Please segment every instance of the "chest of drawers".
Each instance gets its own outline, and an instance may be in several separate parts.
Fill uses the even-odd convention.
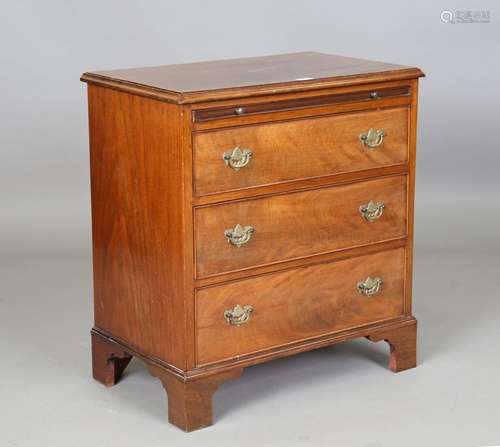
[[[266,57],[89,73],[81,77],[88,85],[92,204],[95,327],[91,331],[94,378],[108,386],[115,385],[132,357],[143,359],[152,374],[160,379],[167,391],[169,421],[187,431],[212,424],[212,396],[222,382],[239,376],[244,367],[359,337],[389,342],[391,369],[396,372],[416,366],[416,321],[412,315],[412,257],[416,124],[419,69],[318,53],[298,53]]]

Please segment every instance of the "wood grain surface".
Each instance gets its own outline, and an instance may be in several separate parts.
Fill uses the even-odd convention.
[[[279,195],[258,199],[233,202],[220,205],[197,208],[195,212],[196,275],[200,277],[301,257],[398,238],[406,235],[406,176],[395,176],[352,184]],[[233,228],[237,224],[253,227],[255,231],[250,241],[240,248],[230,244],[224,236],[224,230]],[[381,218],[373,222],[366,221],[359,212],[359,207],[371,200],[385,203],[384,213]]]
[[[83,81],[178,103],[186,103],[284,92],[309,90],[332,85],[354,85],[363,83],[415,78],[424,75],[419,69],[400,65],[313,52],[297,53],[193,63],[189,64],[157,66],[85,73],[82,77]]]
[[[388,343],[390,348],[389,368],[394,372],[399,372],[413,368],[417,365],[417,323],[414,319],[412,323],[389,330],[371,333],[367,338],[374,342],[384,341]]]
[[[96,333],[91,333],[92,367],[93,378],[97,381],[108,387],[114,386],[120,379],[127,366],[132,359],[132,355],[122,349],[116,344],[110,342],[103,337]]]
[[[94,313],[96,326],[180,368],[186,368],[186,290],[185,275],[192,260],[186,252],[189,242],[183,230],[191,224],[186,222],[185,207],[186,198],[182,192],[183,177],[182,124],[180,107],[99,87],[89,86],[89,99],[94,285]]]
[[[262,103],[275,105],[276,110],[264,110],[254,113],[244,113],[202,121],[197,121],[192,117],[192,127],[194,131],[199,131],[253,124],[266,123],[301,118],[306,118],[359,111],[382,110],[387,108],[408,107],[411,103],[411,80],[396,81],[371,83],[345,87],[329,87],[310,91],[275,94],[268,94],[264,96],[229,99],[215,102],[209,101],[189,105],[192,115],[205,110],[209,110],[216,104],[219,109],[229,107],[233,110],[240,107],[244,110],[253,109]],[[409,89],[410,94],[380,97],[375,100],[371,99],[355,100],[336,102],[326,101],[325,98],[354,96],[364,92],[364,94],[396,89]],[[296,104],[300,103],[304,106],[280,109],[281,105],[291,101]],[[310,104],[316,101],[320,104]]]
[[[344,93],[339,92],[329,95],[314,96],[307,98],[302,98],[265,102],[265,100],[255,104],[242,104],[238,107],[232,106],[218,106],[210,108],[203,108],[193,111],[193,119],[194,123],[215,120],[231,117],[246,116],[256,114],[307,108],[336,104],[362,102],[375,102],[381,98],[386,98],[406,96],[410,94],[410,87],[407,85],[399,87],[376,89],[366,88],[363,90]]]
[[[198,290],[196,294],[196,358],[199,365],[218,361],[292,342],[400,316],[403,311],[405,249],[397,249],[332,263],[315,265]],[[224,319],[224,311],[238,305],[252,305],[254,309],[248,322],[240,326],[232,326]],[[381,292],[371,297],[361,295],[356,288],[357,282],[365,280],[369,276],[379,276],[383,281]]]
[[[168,397],[168,421],[185,431],[189,432],[212,425],[213,421],[213,396],[221,384],[226,381],[238,378],[243,372],[242,368],[234,368],[215,375],[190,381],[186,381],[172,375],[169,371],[154,364],[148,364],[148,369],[150,373],[161,381]]]
[[[408,156],[408,108],[397,108],[384,110],[330,116],[313,119],[301,119],[269,124],[233,128],[224,130],[195,133],[193,141],[194,155],[194,178],[196,195],[203,195],[212,193],[271,184],[291,180],[309,178],[406,163]],[[236,147],[251,150],[253,154],[248,164],[236,171],[224,163],[223,154],[231,151]],[[386,135],[381,145],[372,150],[361,143],[359,136],[371,128],[385,131]]]

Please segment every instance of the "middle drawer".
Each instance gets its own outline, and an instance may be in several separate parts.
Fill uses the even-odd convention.
[[[195,227],[196,273],[198,278],[293,259],[404,237],[407,231],[406,194],[406,176],[395,176],[346,185],[335,186],[203,207],[195,208]]]

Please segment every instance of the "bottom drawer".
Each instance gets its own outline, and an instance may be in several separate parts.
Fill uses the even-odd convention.
[[[405,249],[401,248],[345,260],[294,269],[198,290],[196,294],[196,359],[198,365],[207,364],[314,337],[401,316],[403,312]],[[369,276],[374,281],[366,281]]]

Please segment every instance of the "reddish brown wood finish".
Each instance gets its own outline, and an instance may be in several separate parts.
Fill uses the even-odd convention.
[[[409,317],[412,313],[413,275],[413,255],[414,233],[414,211],[415,189],[416,163],[416,147],[417,125],[418,91],[418,79],[412,82],[412,101],[409,128],[409,137],[408,184],[407,188],[408,218],[409,225],[408,230],[407,255],[406,260],[406,280],[405,303],[405,312]]]
[[[375,82],[417,78],[424,75],[419,69],[405,66],[312,52],[299,53],[175,65],[85,73],[81,79],[87,82],[179,103],[190,103],[211,100],[215,100],[299,91],[308,91],[329,86],[337,86],[363,84]]]
[[[196,122],[206,121],[230,117],[235,117],[243,115],[261,114],[267,112],[272,112],[307,108],[340,103],[350,103],[364,101],[375,101],[380,98],[384,98],[409,95],[410,86],[400,86],[402,87],[387,88],[371,90],[362,90],[354,92],[344,93],[306,98],[290,99],[277,102],[262,103],[243,105],[242,103],[239,107],[229,106],[201,109],[193,111],[193,121]]]
[[[411,80],[380,82],[365,85],[329,88],[307,92],[297,92],[278,95],[267,95],[259,97],[251,97],[240,100],[236,99],[217,101],[216,103],[208,101],[190,105],[190,109],[194,112],[209,109],[215,105],[235,109],[241,107],[246,108],[256,106],[263,102],[272,102],[276,100],[291,101],[303,101],[306,105],[283,110],[265,111],[258,113],[246,113],[204,121],[193,121],[191,125],[193,130],[198,131],[252,124],[278,122],[291,119],[317,117],[327,115],[358,111],[381,110],[387,108],[408,107],[411,103],[411,94],[399,96],[380,98],[373,100],[364,100],[348,102],[330,103],[312,105],[310,100],[327,98],[333,95],[346,95],[350,93],[357,94],[368,89],[372,92],[377,92],[387,88],[395,89],[404,88],[411,92]]]
[[[89,112],[91,168],[93,241],[94,294],[94,313],[96,326],[182,369],[186,369],[186,329],[185,324],[189,278],[184,275],[189,274],[192,263],[186,231],[190,224],[190,216],[186,215],[184,204],[187,199],[183,192],[183,168],[187,151],[183,151],[183,124],[180,109],[173,105],[98,87],[89,86]]]
[[[168,399],[168,418],[171,423],[188,432],[208,426],[212,425],[213,421],[212,399],[220,384],[228,380],[239,378],[243,370],[241,368],[231,369],[218,374],[209,376],[205,378],[200,378],[190,381],[185,381],[174,376],[166,370],[155,365],[149,365],[148,369],[152,375],[160,379],[167,393]]]
[[[368,336],[367,338],[373,342],[386,341],[390,347],[390,354],[389,367],[392,371],[397,372],[403,371],[415,367],[416,365],[417,322],[413,320],[413,323],[405,326],[395,328],[388,331],[378,332]]]
[[[283,194],[261,199],[236,202],[195,209],[195,219],[196,273],[199,278],[211,275],[283,261],[402,237],[406,235],[406,176],[397,176],[329,188],[321,188],[303,192]],[[237,224],[253,227],[255,231],[250,241],[240,248],[230,244],[224,236],[224,230],[233,228]],[[384,202],[385,206],[383,215],[377,221],[368,222],[360,214],[359,207],[371,200]]]
[[[212,424],[212,396],[221,382],[239,376],[244,367],[359,337],[388,341],[391,351],[390,368],[398,372],[416,364],[416,321],[412,315],[412,272],[417,100],[419,69],[312,53],[101,73],[86,73],[81,79],[88,83],[91,160],[95,325],[92,331],[93,376],[108,387],[116,383],[132,356],[145,360],[152,374],[160,378],[168,392],[170,422],[188,431]],[[224,177],[224,165],[214,158],[222,143],[239,143],[240,138],[257,146],[259,157],[292,147],[297,165],[288,164],[284,170],[270,158],[248,177]],[[344,135],[358,135],[356,117],[366,117],[366,127],[385,126],[390,132],[380,151],[361,156]],[[222,232],[237,223],[256,225],[255,239],[239,249],[227,244]],[[251,300],[256,310],[247,326],[229,327],[220,311]],[[387,207],[381,220],[361,225],[358,209],[360,200],[385,200]],[[385,277],[381,294],[363,301],[355,288],[355,282],[377,274]],[[328,154],[332,142],[345,141],[335,152],[337,164],[307,157],[313,146]],[[394,92],[378,99],[365,99],[373,91]],[[244,107],[242,115],[227,114],[236,107]],[[307,70],[312,80],[297,80]],[[388,125],[382,118],[393,114]],[[258,223],[244,221],[256,217]],[[327,123],[315,129],[314,123]]]
[[[288,121],[264,125],[246,126],[216,131],[196,133],[194,137],[194,178],[196,195],[202,195],[281,182],[401,164],[406,163],[408,156],[408,112],[406,108],[398,108],[352,114],[336,115],[314,119],[305,119]],[[229,153],[236,147],[252,150],[253,154],[248,164],[237,171],[226,165],[222,157],[225,152]],[[386,135],[381,145],[373,150],[360,143],[360,135],[371,128],[385,131]]]
[[[251,195],[248,189],[235,190],[198,197],[193,197],[193,206],[199,206],[217,204],[244,199],[251,197],[257,198],[270,196],[291,191],[296,192],[330,186],[341,185],[395,175],[408,173],[408,166],[405,164],[364,170],[305,179],[296,179],[289,181],[251,188]]]
[[[249,270],[245,269],[202,278],[196,278],[195,283],[196,287],[199,288],[248,278],[249,276],[254,277],[258,277],[265,274],[288,270],[293,268],[314,265],[320,263],[332,262],[370,254],[402,247],[406,247],[407,243],[406,237],[401,237],[392,240],[364,245],[346,250],[340,250],[307,257],[294,259],[277,263],[262,265],[257,267],[253,267]]]
[[[104,338],[98,335],[93,333],[91,337],[92,347],[92,366],[94,379],[109,387],[115,385],[120,379],[125,369],[133,357],[125,351],[118,345],[110,342]]]
[[[398,317],[403,314],[404,275],[404,249],[398,249],[347,260],[301,268],[198,290],[196,295],[197,347],[197,359],[198,365],[220,361],[288,343]],[[232,326],[224,319],[224,311],[238,305],[251,305],[254,309],[248,322],[240,326]],[[371,297],[360,294],[356,287],[358,282],[365,280],[369,276],[382,278],[383,284],[379,293]]]
[[[213,130],[253,124],[264,124],[287,121],[295,119],[328,116],[334,114],[349,113],[374,110],[374,111],[395,108],[407,108],[411,103],[411,96],[404,96],[395,98],[379,99],[375,101],[328,105],[308,108],[308,107],[287,110],[280,112],[273,112],[258,114],[250,114],[246,116],[237,116],[229,118],[223,118],[211,121],[199,122],[195,122],[191,124],[194,131],[198,131]]]

